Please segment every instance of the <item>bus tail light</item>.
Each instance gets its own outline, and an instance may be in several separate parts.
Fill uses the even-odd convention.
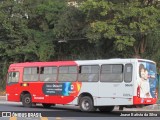
[[[140,97],[140,86],[138,86],[137,89],[137,97]]]

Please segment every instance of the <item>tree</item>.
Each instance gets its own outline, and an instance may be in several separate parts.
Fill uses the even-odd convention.
[[[91,42],[96,42],[96,43],[102,40],[102,39],[109,40],[113,40],[114,42],[114,47],[120,51],[125,51],[129,48],[132,49],[134,58],[135,57],[139,57],[145,52],[147,44],[147,37],[151,32],[154,33],[154,29],[158,27],[159,25],[158,21],[160,10],[153,4],[146,4],[146,1],[142,2],[141,0],[123,0],[123,2],[113,2],[105,0],[99,0],[101,1],[93,0],[88,0],[83,2],[81,6],[81,10],[83,11],[86,16],[86,24],[87,22],[86,31],[86,37],[89,38]]]
[[[1,35],[0,42],[1,40],[1,45],[0,49],[3,51],[1,55],[3,55],[0,57],[4,57],[10,61],[14,61],[15,56],[23,56],[23,53],[21,53],[21,48],[23,44],[25,44],[26,33],[27,25],[26,27],[27,19],[25,15],[25,12],[24,12],[22,3],[17,3],[17,1],[4,0],[6,1],[2,1],[0,7],[0,16],[1,20],[0,21],[1,31]],[[21,57],[20,59],[17,61],[20,61]]]
[[[3,51],[2,56],[7,55],[9,60],[10,61],[14,62],[31,61],[47,61],[51,59],[54,55],[54,46],[53,42],[55,38],[53,31],[55,25],[58,21],[60,16],[66,5],[66,3],[62,0],[46,0],[45,2],[42,0],[29,0],[25,1],[21,0],[17,0],[10,2],[10,0],[5,0],[7,1],[3,1],[0,7],[1,11],[0,15],[2,19],[1,20],[2,35],[1,40],[1,51]]]
[[[76,39],[80,39],[84,37],[83,33],[82,29],[83,31],[84,23],[84,17],[83,13],[76,8],[77,7],[72,6],[68,6],[63,12],[59,18],[58,22],[55,24],[55,28],[53,30],[56,37],[58,39],[66,40],[67,42],[67,40]]]
[[[54,42],[55,37],[53,33],[54,26],[57,22],[58,21],[61,14],[61,11],[63,11],[66,4],[63,0],[46,0],[45,2],[42,0],[26,0],[28,1],[22,0],[2,0],[0,6],[0,60],[3,65],[2,68],[8,68],[8,65],[15,62],[36,61],[48,61],[52,59],[55,54],[53,40]],[[5,71],[1,77],[4,81],[4,75],[5,77],[7,71]]]
[[[28,57],[31,58],[30,55],[32,55],[36,58],[35,60],[43,61],[47,61],[52,59],[54,55],[55,51],[54,50],[54,43],[53,43],[56,38],[54,34],[55,25],[59,20],[60,17],[62,13],[65,9],[66,7],[66,3],[62,0],[48,0],[44,2],[43,0],[39,0],[37,3],[33,3],[33,5],[30,4],[29,7],[30,7],[28,13],[29,18],[28,23],[28,34],[29,32],[28,40],[29,40],[27,45],[25,47],[25,53],[27,53]],[[33,6],[34,4],[34,8]],[[28,59],[27,57],[26,59]],[[32,59],[31,61],[33,61]]]

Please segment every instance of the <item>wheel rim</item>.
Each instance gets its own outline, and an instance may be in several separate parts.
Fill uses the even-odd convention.
[[[90,105],[88,100],[84,100],[83,102],[82,100],[82,108],[87,111],[88,109],[89,111]]]
[[[25,103],[28,104],[30,104],[31,100],[30,97],[26,97],[25,99]]]

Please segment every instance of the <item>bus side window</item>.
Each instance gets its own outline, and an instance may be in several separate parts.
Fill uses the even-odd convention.
[[[26,67],[25,69],[24,67],[23,80],[24,81],[29,81],[27,82],[34,81],[38,81],[39,73],[39,67]]]
[[[79,73],[81,73],[82,66],[79,66]]]
[[[59,68],[58,81],[61,82],[73,82],[77,80],[77,75],[78,71],[77,66],[60,66]]]
[[[121,64],[103,64],[101,68],[101,82],[122,82],[123,80],[123,65]]]
[[[54,67],[51,66],[47,67],[41,67],[40,70],[40,81],[46,81],[44,82],[50,81],[48,82],[56,81],[57,77],[57,67]]]
[[[40,70],[40,74],[44,74],[44,67],[41,67]]]
[[[127,82],[131,82],[132,80],[132,74],[133,68],[132,64],[126,64],[125,66],[124,77],[124,81]]]
[[[80,68],[78,77],[78,81],[85,82],[97,82],[99,79],[99,65],[83,65],[78,68]]]

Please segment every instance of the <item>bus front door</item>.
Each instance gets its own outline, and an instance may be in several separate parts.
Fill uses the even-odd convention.
[[[20,72],[18,71],[20,71],[17,67],[17,70],[15,67],[14,69],[9,71],[8,73],[6,87],[6,96],[9,101],[19,101],[20,99],[19,94],[18,91],[19,93],[19,89],[20,83],[19,85]]]

